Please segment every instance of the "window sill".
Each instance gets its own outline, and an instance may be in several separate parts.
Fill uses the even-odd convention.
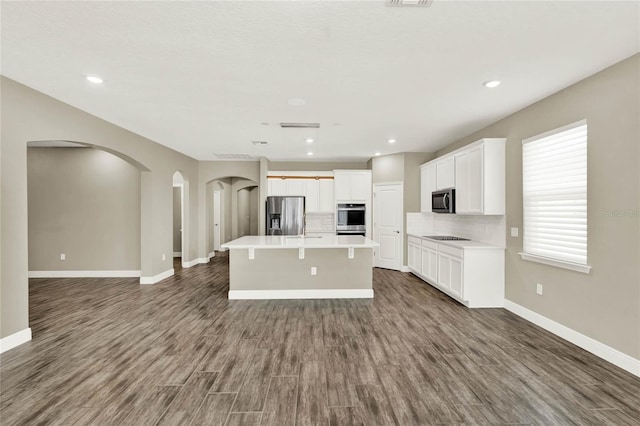
[[[525,260],[540,263],[557,267],[571,270],[587,274],[589,274],[592,266],[586,265],[578,264],[570,262],[553,259],[521,252],[522,253],[518,253],[524,261]]]

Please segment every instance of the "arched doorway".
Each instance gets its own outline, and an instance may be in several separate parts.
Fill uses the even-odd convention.
[[[221,244],[245,235],[258,235],[258,227],[259,201],[258,185],[255,181],[239,176],[224,176],[206,182],[206,205],[207,251],[212,258],[219,249]]]
[[[28,277],[33,278],[66,277],[140,277],[142,273],[142,256],[141,195],[143,191],[142,174],[149,171],[145,166],[125,155],[89,143],[62,141],[33,141],[27,143],[28,231]]]

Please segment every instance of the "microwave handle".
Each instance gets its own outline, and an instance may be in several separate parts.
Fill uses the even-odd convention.
[[[448,194],[444,194],[443,198],[443,202],[444,208],[448,210],[449,208],[447,204],[447,202]]]

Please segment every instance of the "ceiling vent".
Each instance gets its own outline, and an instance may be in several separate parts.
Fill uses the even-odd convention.
[[[217,159],[222,160],[237,160],[241,161],[254,160],[256,159],[250,155],[246,154],[217,154],[215,153],[213,154]]]
[[[432,4],[433,0],[387,0],[387,6],[402,7],[406,6],[413,7],[417,6],[422,7],[427,7]]]
[[[266,145],[269,143],[266,141],[261,141],[255,140],[257,141],[252,141],[252,144],[258,146],[262,145]]]
[[[320,127],[320,123],[280,123],[280,127],[283,128],[318,128]]]

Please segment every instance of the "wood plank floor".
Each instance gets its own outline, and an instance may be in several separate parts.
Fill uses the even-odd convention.
[[[640,425],[640,380],[502,309],[468,310],[409,274],[376,269],[374,273],[375,300],[228,301],[228,259],[223,253],[208,264],[178,271],[174,277],[152,286],[140,286],[135,279],[35,279],[30,281],[30,319],[34,340],[1,355],[1,391],[0,424],[5,425],[404,425],[453,424],[529,424],[552,425],[589,424]]]

